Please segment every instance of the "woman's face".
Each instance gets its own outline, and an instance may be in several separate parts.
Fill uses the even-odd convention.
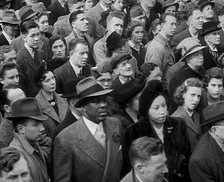
[[[164,123],[166,119],[167,113],[168,113],[167,110],[166,100],[165,100],[164,96],[160,95],[157,97],[156,97],[152,103],[150,108],[149,109],[148,114],[150,121],[156,125],[159,125]]]
[[[136,112],[140,111],[139,110],[139,100],[141,93],[140,91],[140,93],[133,97],[129,103],[128,106],[130,109]]]
[[[132,41],[137,43],[141,43],[143,38],[144,33],[143,28],[142,26],[138,26],[134,28],[132,32],[131,39]]]
[[[122,11],[123,9],[123,0],[115,0],[112,6],[117,10],[118,10]]]
[[[148,82],[152,80],[157,80],[161,81],[162,75],[162,74],[159,67],[155,67],[155,68],[152,72],[151,70],[151,74],[148,76],[147,81]]]
[[[47,32],[48,30],[49,24],[48,20],[48,16],[46,15],[44,15],[40,17],[38,23],[40,32]]]
[[[42,88],[45,92],[51,93],[55,91],[56,89],[56,83],[54,74],[50,71],[46,73],[45,76],[46,78],[41,82]]]
[[[85,3],[85,11],[88,11],[91,7],[92,9],[93,4],[93,0],[86,0]]]
[[[66,47],[64,43],[61,39],[56,40],[52,45],[52,48],[53,58],[64,58],[66,53]]]
[[[184,105],[183,105],[185,108],[186,109],[190,112],[192,112],[198,105],[199,104],[202,92],[202,88],[200,87],[190,87],[188,86],[187,90],[183,95],[184,101]]]

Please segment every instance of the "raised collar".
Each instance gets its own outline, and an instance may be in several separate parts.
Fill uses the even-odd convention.
[[[170,40],[166,38],[163,34],[159,32],[155,37],[154,39],[164,45],[169,45],[169,42]]]

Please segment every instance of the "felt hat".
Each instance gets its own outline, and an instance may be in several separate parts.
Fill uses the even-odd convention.
[[[32,5],[32,10],[35,12],[40,13],[44,12],[49,14],[52,12],[48,11],[47,10],[43,3],[41,2],[39,2]]]
[[[112,59],[110,65],[111,63],[111,68],[114,69],[117,65],[123,61],[128,60],[129,60],[133,57],[131,55],[126,53],[127,54],[122,54],[118,55],[113,58]]]
[[[10,9],[6,9],[4,12],[1,22],[1,23],[5,23],[15,25],[19,25],[20,23],[20,21],[18,20],[14,10]]]
[[[176,1],[175,3],[174,0],[168,0],[164,2],[162,6],[162,12],[165,12],[166,8],[170,7],[171,6],[175,6],[177,11],[179,7],[179,5]]]
[[[78,97],[78,95],[76,91],[76,86],[78,82],[85,78],[84,76],[80,76],[78,77],[77,77],[67,82],[66,81],[65,87],[65,91],[63,95],[62,96],[63,98],[67,98]]]
[[[106,40],[106,43],[107,49],[111,51],[121,46],[125,45],[126,41],[124,38],[123,40],[120,34],[119,34],[115,31],[111,33]]]
[[[1,0],[0,3],[0,7],[3,7],[9,4],[10,2],[11,4],[11,0]]]
[[[76,102],[75,107],[81,107],[84,101],[91,97],[97,97],[101,96],[106,95],[112,92],[112,89],[105,90],[101,85],[97,83],[96,79],[92,76],[81,80],[81,82],[80,80],[76,86],[77,95],[81,98]]]
[[[210,22],[205,22],[203,25],[203,27],[200,35],[203,36],[205,36],[207,34],[221,29],[221,27],[219,27],[219,22],[212,21]]]
[[[224,110],[223,112],[224,105],[224,101],[218,101],[220,102],[215,102],[215,103],[208,106],[203,110],[203,115],[204,119],[202,124],[201,122],[201,126],[210,126],[222,120],[224,120]]]
[[[38,13],[33,11],[32,7],[29,5],[25,5],[27,6],[23,6],[19,11],[19,15],[21,22],[21,24],[25,21],[37,15]]]
[[[209,0],[200,0],[198,3],[198,5],[201,11],[202,11],[205,6],[209,4],[213,7],[214,7],[215,3]]]
[[[143,117],[148,115],[148,111],[151,106],[152,102],[153,104],[154,99],[160,95],[164,95],[163,90],[162,83],[160,81],[156,80],[152,80],[148,82],[147,85],[143,91],[140,97],[139,102],[139,111],[141,115]]]
[[[40,106],[36,98],[29,97],[25,97],[25,98],[15,101],[12,105],[12,110],[11,115],[10,117],[6,117],[10,120],[15,120],[21,118],[29,118],[34,119],[40,121],[44,121],[48,119],[48,117],[44,115]]]
[[[130,11],[130,18],[136,18],[137,17],[145,14],[144,11],[141,6],[137,5],[136,5],[132,6],[132,7]]]

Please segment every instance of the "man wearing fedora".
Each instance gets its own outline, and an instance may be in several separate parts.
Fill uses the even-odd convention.
[[[66,128],[57,135],[54,142],[54,182],[74,182],[72,181],[80,182],[84,181],[93,182],[118,182],[120,177],[120,172],[122,163],[121,140],[121,121],[112,117],[107,117],[107,108],[106,95],[110,93],[113,90],[104,90],[96,81],[94,77],[87,77],[79,82],[76,87],[77,92],[80,98],[75,105],[77,107],[82,107],[83,111],[83,116],[78,121]]]
[[[223,110],[224,106],[224,101],[220,101],[206,107],[203,111],[204,120],[201,124],[202,127],[207,127],[208,131],[202,136],[195,149],[190,159],[189,165],[189,169],[190,175],[192,182],[197,182],[201,181],[206,182],[224,182],[224,114]]]
[[[14,11],[15,10],[5,10],[1,21],[2,27],[2,34],[0,36],[0,46],[5,45],[10,45],[13,40],[19,35],[19,25],[20,21],[18,20]]]
[[[18,100],[12,104],[12,115],[7,119],[12,120],[15,129],[14,138],[10,144],[10,146],[15,148],[22,152],[28,160],[28,164],[30,168],[31,175],[33,179],[33,182],[45,182],[49,181],[47,170],[48,153],[50,150],[50,143],[47,143],[44,126],[43,125],[43,121],[47,120],[47,116],[44,115],[39,105],[37,100],[34,98],[29,97]],[[41,142],[43,142],[42,145],[45,149],[41,148],[39,144]],[[48,147],[48,152],[46,151]]]
[[[204,23],[201,35],[203,38],[203,45],[208,46],[203,50],[204,62],[204,68],[207,70],[213,67],[217,67],[217,66],[222,68],[224,65],[224,49],[220,44],[220,33],[221,27],[219,27],[219,22],[211,21],[209,22]]]

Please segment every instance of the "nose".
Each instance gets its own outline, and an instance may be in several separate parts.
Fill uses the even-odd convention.
[[[19,81],[19,77],[15,77],[13,82],[15,82],[13,83],[17,85]]]
[[[82,56],[85,56],[83,57],[87,59],[88,57],[88,53],[86,53]]]
[[[40,124],[39,129],[40,132],[44,132],[45,130],[44,126],[42,125],[44,124]]]

